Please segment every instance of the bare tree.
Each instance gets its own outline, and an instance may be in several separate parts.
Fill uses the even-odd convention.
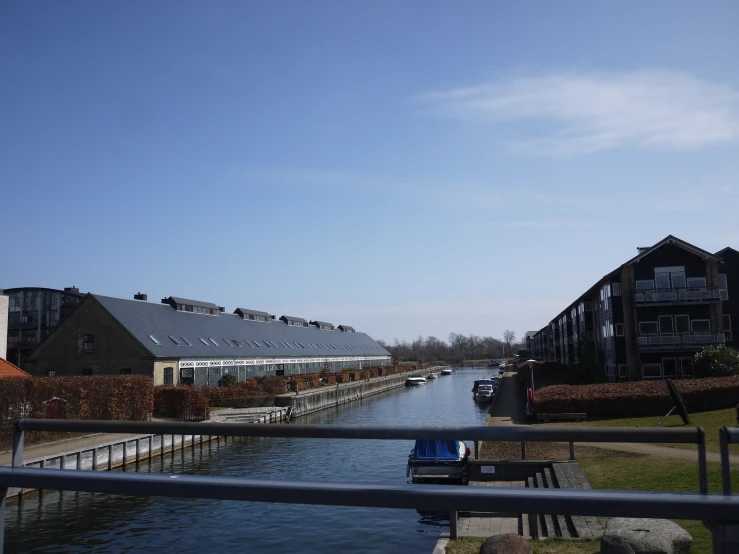
[[[505,356],[507,351],[509,356],[512,351],[512,346],[515,342],[515,333],[508,329],[503,332],[503,342],[506,347],[504,354]]]

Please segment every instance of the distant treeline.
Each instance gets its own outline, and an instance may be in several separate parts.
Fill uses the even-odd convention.
[[[377,341],[392,354],[394,360],[399,362],[410,361],[428,362],[433,361],[444,361],[452,363],[475,359],[493,359],[513,355],[521,346],[515,343],[515,333],[507,330],[502,340],[491,337],[481,337],[474,335],[467,336],[455,333],[450,333],[448,343],[433,336],[425,338],[420,336],[412,342],[395,340],[393,345],[381,341]]]

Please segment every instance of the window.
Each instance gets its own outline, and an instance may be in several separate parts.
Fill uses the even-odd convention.
[[[686,278],[684,272],[677,272],[671,274],[672,286],[674,288],[686,288]]]
[[[167,337],[170,338],[174,344],[178,346],[182,346],[184,344],[176,337],[171,335]]]
[[[691,330],[694,332],[709,332],[711,329],[710,324],[710,320],[691,320]]]
[[[186,337],[182,336],[180,338],[183,342],[189,346],[193,346],[192,344]]]
[[[129,375],[132,373],[130,368],[123,368],[119,370],[119,373],[122,375]]]
[[[192,312],[194,311],[192,305],[184,305],[185,311]]]
[[[615,324],[615,335],[618,337],[623,337],[624,335],[624,328],[622,323],[619,323]]]
[[[252,342],[258,347],[262,347],[262,346],[258,341],[254,340]]]
[[[658,317],[659,323],[659,328],[661,333],[670,333],[674,332],[673,320],[672,316],[668,315],[661,315]]]
[[[234,347],[233,343],[228,339],[227,338],[223,338],[223,340],[228,346],[233,347]]]
[[[50,377],[56,376],[56,371],[52,370],[48,370],[46,373],[47,376]]]
[[[698,288],[702,287],[706,287],[706,278],[704,277],[694,277],[690,278],[687,278],[687,285],[689,288],[693,287]]]
[[[693,376],[693,358],[688,357],[684,357],[679,359],[680,365],[681,377],[684,378]]]
[[[89,376],[93,375],[93,371],[91,368],[87,368],[82,370],[82,375],[85,376]]]
[[[643,376],[646,380],[646,378],[661,378],[661,374],[662,368],[661,364],[656,364],[643,364],[642,367]]]
[[[263,342],[268,348],[272,346],[269,341],[264,340]]]
[[[659,332],[658,323],[656,322],[639,322],[639,331],[641,335],[656,334]]]
[[[618,367],[618,376],[620,379],[624,379],[628,378],[628,365],[626,364],[619,364]]]
[[[219,344],[211,337],[209,337],[209,341],[215,346],[219,346]]]
[[[620,283],[612,283],[612,290],[613,296],[621,296],[621,292]],[[589,309],[588,304],[590,303],[586,303],[586,309]]]
[[[161,344],[153,335],[147,334],[147,336],[153,343],[157,345],[161,345]]]
[[[242,344],[236,339],[231,339],[231,342],[237,347],[242,347]]]
[[[674,315],[675,323],[675,331],[678,333],[690,333],[690,323],[688,315]]]
[[[655,284],[657,289],[670,289],[670,273],[659,273],[655,275]]]
[[[204,345],[209,346],[211,345],[202,337],[198,337],[199,339]]]
[[[166,385],[172,385],[173,383],[173,376],[174,372],[172,367],[171,367],[164,368],[163,384]]]
[[[719,274],[718,277],[720,293],[721,300],[725,301],[729,299],[728,293],[728,289],[727,276],[724,274]]]
[[[663,358],[662,361],[663,376],[666,378],[673,378],[677,376],[677,360],[674,358]]]
[[[94,353],[94,336],[91,334],[85,334],[83,341],[83,353]]]
[[[643,290],[654,289],[654,281],[650,280],[638,280],[640,281],[636,281],[636,290]]]
[[[732,340],[731,321],[729,314],[723,314],[723,331],[725,336],[725,340],[730,341]]]

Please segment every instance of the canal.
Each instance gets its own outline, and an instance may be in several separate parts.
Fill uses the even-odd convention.
[[[41,500],[37,493],[27,495],[19,506],[11,502],[6,513],[6,552],[256,552],[302,552],[307,554],[331,552],[379,552],[430,553],[439,532],[448,529],[448,520],[442,516],[405,510],[275,504],[163,498],[146,498],[83,493],[46,491]],[[142,463],[138,471],[320,481],[367,482],[397,485],[407,483],[406,464],[412,441],[373,441],[255,438],[237,442],[176,453],[161,460]],[[488,412],[474,403],[471,392],[473,381],[490,374],[490,370],[463,369],[450,376],[443,376],[421,387],[394,390],[298,419],[297,423],[354,425],[483,425]]]

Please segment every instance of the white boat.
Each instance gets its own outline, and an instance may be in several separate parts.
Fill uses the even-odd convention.
[[[470,455],[470,449],[461,441],[439,440],[417,440],[415,446],[409,456],[406,475],[411,476],[414,483],[443,481],[448,482],[465,482],[467,478],[467,461]]]
[[[495,396],[497,387],[493,380],[476,380],[474,384],[472,391],[476,401],[482,403],[492,401]]]
[[[450,368],[446,368],[441,371],[441,375],[451,375],[453,372],[454,371]]]
[[[428,382],[427,381],[424,377],[416,376],[410,376],[412,377],[408,377],[405,383],[406,386],[417,386],[424,385]]]
[[[427,379],[434,379],[438,378],[438,374],[434,372],[432,372],[428,374]]]

